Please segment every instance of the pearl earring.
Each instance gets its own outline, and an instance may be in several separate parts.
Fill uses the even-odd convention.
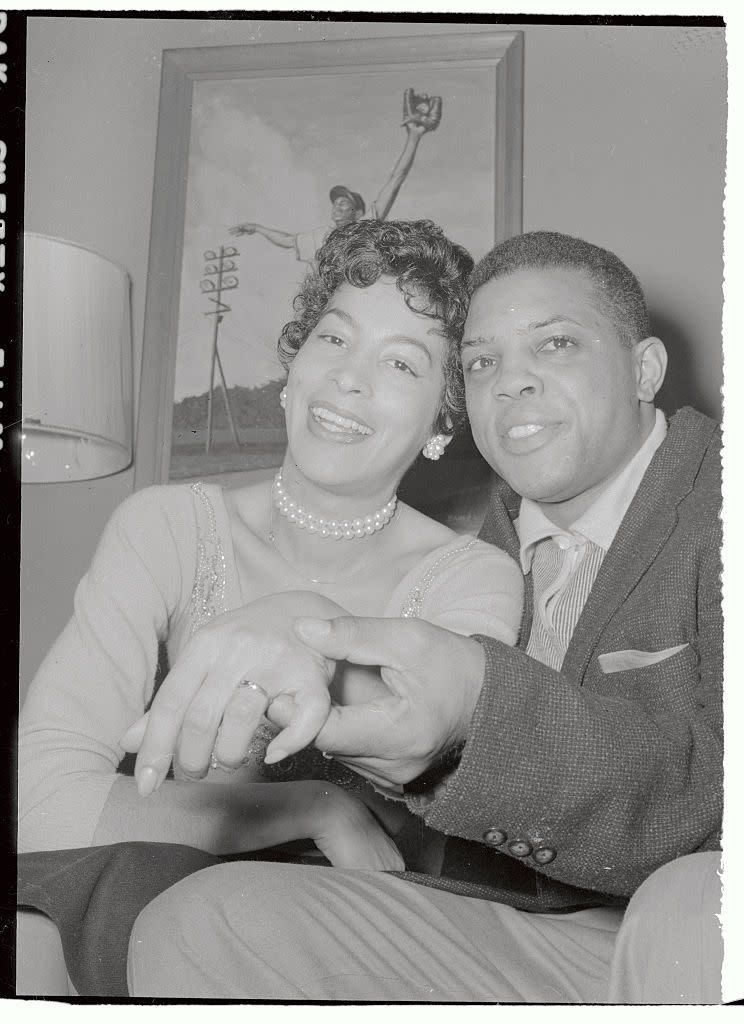
[[[281,390],[279,394],[279,403],[282,409],[286,409],[286,405],[287,389],[285,385]]]
[[[445,451],[447,440],[446,436],[441,434],[437,434],[430,439],[424,447],[422,451],[423,456],[431,460],[438,460]]]

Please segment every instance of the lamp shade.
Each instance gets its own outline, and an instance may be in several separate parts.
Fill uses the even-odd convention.
[[[22,414],[22,482],[35,483],[88,479],[112,474],[126,468],[132,460],[132,353],[129,275],[121,267],[87,249],[52,237],[26,232],[24,240]]]

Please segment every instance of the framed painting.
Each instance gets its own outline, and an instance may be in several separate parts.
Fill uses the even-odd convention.
[[[134,486],[205,477],[230,486],[281,464],[286,440],[278,395],[285,374],[275,352],[279,332],[292,315],[292,300],[328,230],[350,217],[430,218],[478,258],[498,240],[521,231],[522,147],[522,38],[519,32],[485,32],[477,34],[167,50],[163,58]],[[449,447],[445,484],[427,473],[427,502],[416,501],[417,467],[410,472],[401,496],[437,515],[437,493],[473,487],[486,473],[467,435]]]

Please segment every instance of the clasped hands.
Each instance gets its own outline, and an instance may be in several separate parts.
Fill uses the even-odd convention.
[[[416,619],[354,618],[333,602],[307,591],[264,597],[244,607],[214,618],[190,639],[160,687],[147,714],[135,722],[120,741],[124,749],[137,754],[135,775],[140,793],[147,796],[163,782],[174,756],[185,774],[196,779],[205,775],[213,755],[225,766],[238,766],[245,756],[264,715],[281,728],[267,748],[265,761],[273,764],[311,744],[382,786],[399,786],[414,779],[465,738],[482,683],[485,657],[480,643]],[[338,666],[345,662],[380,668],[357,677],[332,700],[331,687]],[[245,678],[256,684],[256,688],[239,685]]]

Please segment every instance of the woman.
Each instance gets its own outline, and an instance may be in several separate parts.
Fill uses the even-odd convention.
[[[231,641],[233,622],[256,618],[254,634],[270,638],[289,629],[294,616],[341,609],[364,615],[417,615],[462,634],[486,633],[514,644],[521,613],[521,573],[503,553],[471,537],[463,537],[396,500],[398,483],[419,452],[434,459],[442,454],[464,412],[458,345],[467,309],[466,277],[473,261],[429,222],[362,222],[333,232],[295,300],[296,318],[283,329],[279,350],[288,372],[284,399],[289,447],[276,480],[229,491],[201,484],[151,487],[128,499],[113,516],[75,599],[75,615],[44,662],[28,693],[20,723],[19,850],[75,849],[137,840],[181,844],[222,856],[310,837],[337,866],[402,869],[404,860],[366,807],[343,787],[327,783],[322,757],[294,768],[303,781],[262,784],[261,753],[245,749],[245,737],[219,735],[220,716],[245,675],[260,684],[262,670],[292,675],[291,660],[267,668],[255,646],[241,662]],[[157,699],[188,682],[194,695],[176,747],[175,778],[166,778],[168,763],[138,763],[137,780],[117,773],[128,729],[130,748],[139,744],[132,731],[153,694],[159,640],[166,643],[172,669]],[[196,782],[216,743],[214,762],[233,766],[247,757],[249,765],[228,775],[214,767]],[[342,665],[334,684],[338,700],[355,681],[352,670]],[[222,686],[209,688],[209,666],[222,667]],[[196,727],[206,712],[208,728]]]

